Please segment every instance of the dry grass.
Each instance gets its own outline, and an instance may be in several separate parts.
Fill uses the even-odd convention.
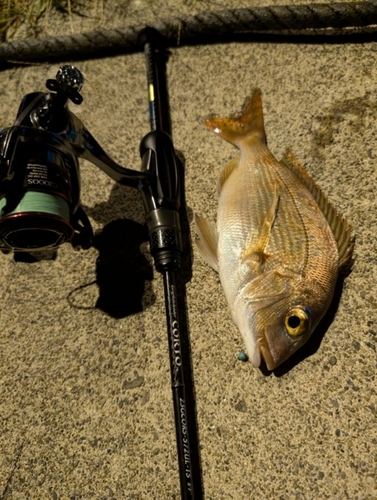
[[[38,26],[41,20],[48,15],[54,9],[71,18],[73,12],[77,14],[85,16],[85,0],[0,0],[0,40],[4,41],[12,38],[15,33],[21,26],[25,26],[27,31],[30,36],[36,36],[38,33]]]

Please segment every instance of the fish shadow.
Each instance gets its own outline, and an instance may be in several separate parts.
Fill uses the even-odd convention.
[[[336,284],[332,301],[324,316],[306,343],[290,357],[273,371],[268,370],[264,362],[263,363],[260,368],[261,372],[266,376],[273,374],[277,377],[281,377],[285,375],[289,372],[296,366],[304,360],[315,354],[318,350],[326,333],[334,319],[338,309],[343,289],[345,279],[348,275],[341,275],[338,279]]]

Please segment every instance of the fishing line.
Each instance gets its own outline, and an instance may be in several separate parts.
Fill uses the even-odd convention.
[[[23,212],[41,212],[58,216],[63,218],[69,222],[70,214],[68,203],[60,197],[41,192],[37,192],[27,191],[16,206],[15,208],[8,209],[9,204],[6,196],[0,200],[0,216],[11,215],[17,214]]]
[[[200,12],[195,15],[176,17],[157,21],[148,25],[158,31],[165,38],[167,47],[174,47],[192,44],[203,44],[236,41],[243,41],[247,36],[247,41],[298,42],[357,42],[376,40],[377,32],[377,0],[370,0],[365,2],[298,5],[272,6]],[[55,37],[49,37],[39,40],[17,40],[0,44],[0,61],[12,63],[65,60],[80,60],[142,51],[137,36],[146,25],[140,25]]]

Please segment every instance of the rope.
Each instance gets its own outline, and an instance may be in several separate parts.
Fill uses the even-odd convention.
[[[262,35],[279,33],[292,36],[296,33],[307,33],[314,35],[332,33],[330,29],[347,32],[346,28],[357,28],[357,34],[363,33],[362,27],[377,25],[377,0],[371,0],[362,2],[260,7],[226,10],[209,12],[205,11],[193,16],[179,17],[157,21],[150,25],[159,31],[164,37],[168,46],[175,46],[196,43],[201,39],[201,43],[220,41],[227,37],[234,37],[247,34]],[[49,37],[39,40],[19,40],[0,44],[0,61],[21,62],[65,60],[80,59],[141,51],[142,47],[138,43],[138,33],[146,25],[142,25],[99,31],[95,31],[67,36]]]

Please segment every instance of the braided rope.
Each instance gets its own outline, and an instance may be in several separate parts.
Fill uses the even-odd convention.
[[[183,45],[193,43],[199,39],[203,42],[208,37],[217,40],[237,34],[283,32],[289,31],[291,35],[300,30],[321,30],[325,33],[328,28],[340,30],[347,28],[358,28],[377,25],[377,0],[364,1],[366,2],[259,7],[207,12],[201,12],[194,16],[179,17],[158,21],[150,25],[161,33],[169,46]],[[21,40],[0,44],[0,61],[22,62],[76,59],[134,52],[142,49],[138,44],[138,33],[145,25],[84,33],[67,36],[50,37],[39,40]]]

